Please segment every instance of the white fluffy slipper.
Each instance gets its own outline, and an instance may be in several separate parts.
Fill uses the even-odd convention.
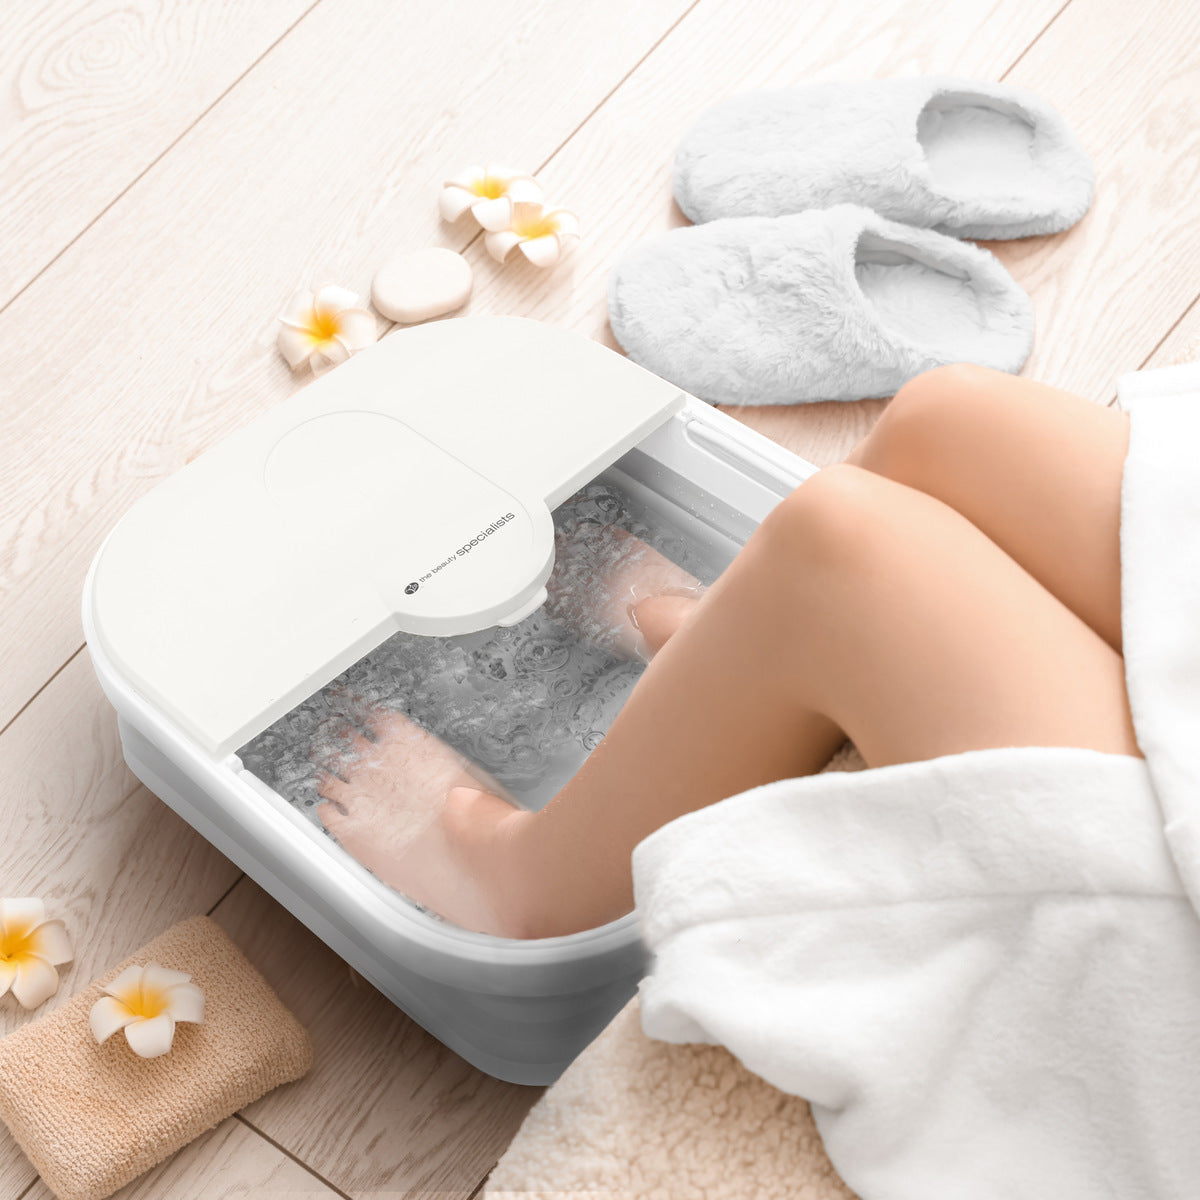
[[[865,205],[892,219],[966,238],[1003,239],[1062,231],[1077,222],[1089,208],[1095,184],[1092,162],[1059,113],[1034,93],[1011,85],[947,77],[918,77],[854,82],[830,82],[736,96],[705,111],[685,134],[675,158],[674,194],[683,212],[696,223],[732,216],[778,216],[846,202]]]
[[[778,218],[734,218],[670,230],[635,243],[615,264],[608,286],[609,317],[614,334],[631,359],[705,401],[732,404],[777,404],[890,396],[910,378],[929,368],[963,360],[1016,373],[1032,347],[1034,320],[1030,300],[990,252],[935,232],[891,222],[862,207],[842,205]]]

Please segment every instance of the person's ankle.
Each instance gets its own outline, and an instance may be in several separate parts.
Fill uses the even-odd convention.
[[[545,923],[538,919],[544,907],[538,903],[537,888],[529,884],[538,878],[536,867],[528,852],[537,813],[514,807],[485,789],[460,786],[451,789],[446,798],[442,819],[449,840],[461,857],[464,868],[472,872],[486,895],[496,920],[496,928],[488,931],[500,936],[520,939],[545,936],[536,931]],[[500,804],[507,810],[500,815]]]

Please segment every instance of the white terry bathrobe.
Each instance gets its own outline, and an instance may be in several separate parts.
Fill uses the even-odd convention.
[[[640,992],[645,1032],[666,1041],[721,1043],[770,1084],[808,1099],[832,1162],[862,1200],[1123,1200],[1200,1198],[1200,567],[1200,363],[1127,376],[1118,399],[1132,419],[1122,488],[1121,553],[1124,652],[1134,725],[1145,760],[1078,749],[1006,747],[853,773],[830,773],[764,785],[674,821],[643,841],[634,854],[635,891],[644,934],[655,960]]]

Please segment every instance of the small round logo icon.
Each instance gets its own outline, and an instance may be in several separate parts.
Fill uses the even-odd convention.
[[[411,595],[418,590],[419,586],[418,582],[410,582],[404,589],[405,594]]]

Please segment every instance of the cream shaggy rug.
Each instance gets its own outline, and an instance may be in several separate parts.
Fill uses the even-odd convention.
[[[752,1200],[855,1200],[827,1158],[806,1101],[781,1092],[749,1072],[724,1047],[659,1043],[643,1035],[636,999],[627,1006],[535,1105],[490,1177],[483,1196],[495,1200],[705,1200]],[[866,764],[848,743],[825,770],[861,770]]]
[[[806,1102],[777,1090],[746,1070],[724,1047],[675,1045],[650,1040],[642,1033],[637,1000],[632,1001],[535,1105],[489,1180],[484,1195],[492,1200],[586,1200],[731,1200],[854,1200],[828,1160]]]

